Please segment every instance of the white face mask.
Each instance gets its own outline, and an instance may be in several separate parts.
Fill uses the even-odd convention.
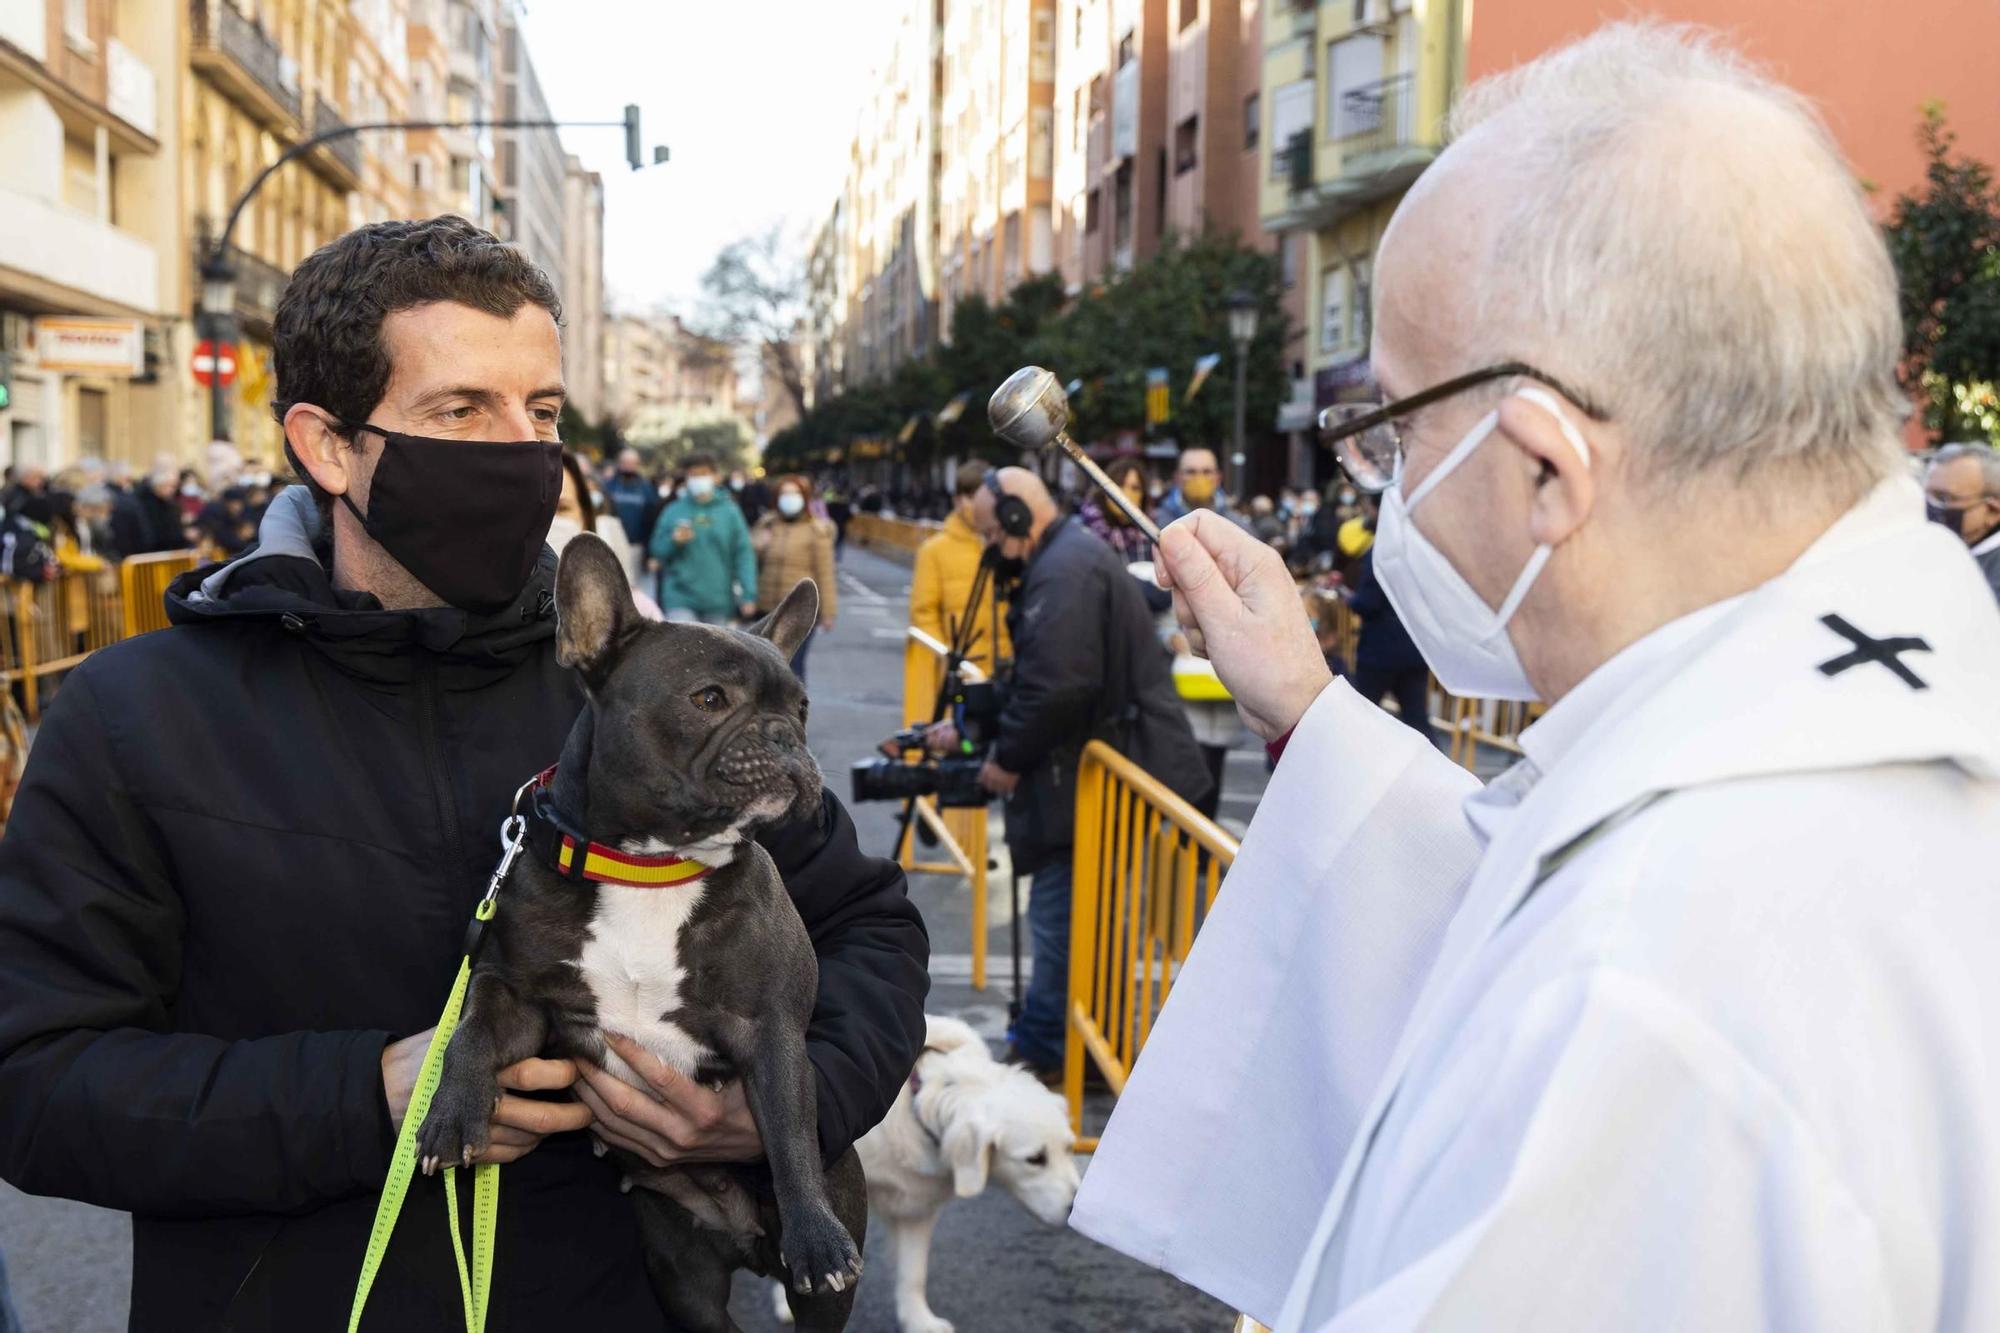
[[[1534,701],[1538,696],[1520,662],[1506,628],[1550,557],[1553,547],[1538,544],[1496,612],[1412,522],[1409,513],[1496,428],[1498,410],[1483,415],[1405,501],[1399,479],[1382,494],[1373,551],[1374,573],[1409,634],[1445,690],[1460,697]],[[1591,465],[1587,446],[1552,394],[1533,386],[1516,390],[1517,395],[1550,413],[1587,468]]]
[[[804,508],[804,499],[795,492],[786,491],[780,494],[776,500],[777,507],[781,514],[787,517],[793,517],[799,514]]]
[[[715,478],[703,475],[688,478],[686,484],[689,494],[698,501],[706,501],[713,495],[715,488]]]

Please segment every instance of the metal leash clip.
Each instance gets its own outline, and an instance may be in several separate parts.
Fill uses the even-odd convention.
[[[497,910],[497,894],[526,844],[527,821],[521,814],[512,814],[503,822],[500,834],[502,855],[468,925],[463,952],[466,959],[475,961],[485,938],[487,929]]]

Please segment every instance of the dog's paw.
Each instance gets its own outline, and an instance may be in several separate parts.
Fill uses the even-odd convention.
[[[781,1256],[794,1290],[804,1294],[842,1292],[855,1285],[861,1276],[863,1264],[858,1247],[830,1211],[821,1211],[786,1221],[783,1226]]]
[[[428,1176],[442,1167],[470,1166],[477,1154],[485,1149],[489,1141],[489,1120],[494,1098],[481,1090],[447,1082],[439,1087],[417,1136],[417,1150],[420,1168]]]

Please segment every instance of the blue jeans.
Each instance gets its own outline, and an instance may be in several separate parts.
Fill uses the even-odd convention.
[[[1026,916],[1032,944],[1032,973],[1019,1018],[1010,1036],[1017,1053],[1031,1064],[1049,1069],[1061,1066],[1065,1050],[1073,864],[1066,848],[1058,860],[1033,873]]]

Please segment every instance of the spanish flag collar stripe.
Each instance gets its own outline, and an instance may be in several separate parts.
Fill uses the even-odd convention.
[[[524,784],[516,799],[516,812],[526,820],[526,840],[537,858],[566,880],[635,888],[669,888],[694,884],[709,875],[715,867],[672,854],[631,854],[588,839],[581,831],[570,826],[554,808],[549,792],[556,771],[553,765]]]
[[[581,878],[594,882],[634,888],[663,888],[689,884],[707,876],[713,869],[700,862],[672,855],[631,855],[595,842],[584,843]],[[558,869],[573,873],[578,846],[576,838],[564,835],[558,857]]]

